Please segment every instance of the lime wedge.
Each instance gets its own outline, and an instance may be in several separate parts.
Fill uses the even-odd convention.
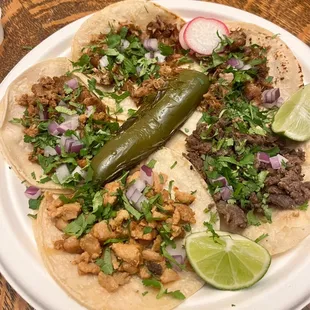
[[[223,290],[237,290],[251,286],[260,280],[266,274],[271,262],[271,257],[266,249],[254,242],[242,236],[218,231],[219,238],[213,239],[212,235],[207,232],[195,233],[188,236],[186,240],[186,252],[191,265],[199,276],[208,283],[217,288]]]
[[[282,134],[291,139],[297,141],[305,141],[310,139],[310,83],[299,90],[290,97],[281,107],[275,116],[274,121],[272,125],[272,129],[275,133]]]

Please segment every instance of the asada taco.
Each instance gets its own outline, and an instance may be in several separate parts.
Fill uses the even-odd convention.
[[[164,147],[153,154],[141,165],[121,178],[103,185],[82,188],[70,197],[60,196],[46,191],[35,225],[35,233],[38,247],[48,270],[54,278],[70,296],[89,309],[172,309],[203,286],[203,282],[190,267],[185,257],[184,243],[186,235],[192,232],[199,232],[205,230],[203,221],[212,221],[215,229],[219,228],[217,213],[212,209],[205,213],[206,205],[211,202],[211,197],[205,189],[206,185],[197,172],[191,169],[190,163],[178,154]]]
[[[0,145],[2,153],[19,177],[29,185],[37,186],[43,189],[66,190],[66,187],[72,188],[82,180],[86,179],[91,159],[105,142],[109,140],[112,134],[118,130],[119,125],[115,120],[110,120],[103,102],[92,94],[79,78],[73,74],[66,74],[72,70],[71,62],[65,58],[56,58],[39,63],[27,70],[10,85],[0,105],[1,111]]]

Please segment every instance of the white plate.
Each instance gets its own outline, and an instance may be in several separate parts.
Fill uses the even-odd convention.
[[[0,271],[23,298],[37,309],[62,310],[77,310],[84,309],[67,295],[54,281],[49,275],[43,266],[37,251],[32,231],[31,221],[27,216],[28,211],[26,198],[23,193],[25,188],[5,163],[0,159]],[[282,256],[274,257],[269,271],[263,280],[250,289],[234,292],[219,291],[206,286],[182,304],[178,309],[233,309],[231,305],[236,305],[236,309],[263,309],[267,310],[286,309],[298,309],[307,304],[310,296],[310,261],[309,257],[310,247],[310,238],[307,238],[296,248]],[[303,43],[288,32],[268,21],[246,12],[222,5],[193,1],[168,1],[162,0],[157,2],[187,19],[202,15],[218,18],[224,20],[238,20],[257,24],[275,33],[280,33],[282,38],[291,48],[302,65],[305,76],[305,84],[310,80],[310,64],[305,62],[310,59],[310,49]],[[75,32],[86,18],[83,18],[65,27],[45,40],[20,61],[0,85],[0,99],[4,94],[7,86],[23,71],[39,61],[58,56],[69,56],[70,42]]]

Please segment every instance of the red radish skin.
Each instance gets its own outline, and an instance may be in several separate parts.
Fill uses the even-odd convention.
[[[205,55],[211,55],[214,49],[219,46],[220,40],[216,32],[221,36],[225,35],[228,36],[229,34],[229,30],[227,26],[222,22],[216,19],[212,18],[197,17],[190,21],[184,31],[183,37],[188,47],[192,50],[200,54]]]
[[[189,47],[186,43],[184,39],[184,33],[189,23],[189,22],[185,24],[181,29],[179,33],[179,40],[180,44],[183,49],[188,50],[189,48]]]

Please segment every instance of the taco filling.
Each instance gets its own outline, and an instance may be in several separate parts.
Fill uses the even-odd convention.
[[[55,199],[51,193],[46,193],[47,209],[48,215],[58,229],[64,232],[63,238],[54,241],[55,249],[78,255],[73,262],[77,267],[79,275],[91,274],[98,275],[99,284],[109,292],[117,291],[118,287],[129,282],[132,275],[136,275],[143,280],[148,279],[165,284],[176,281],[180,279],[179,270],[191,270],[185,258],[185,251],[182,246],[182,240],[191,229],[191,225],[196,223],[195,213],[191,206],[195,199],[195,193],[183,192],[173,185],[174,180],[169,180],[167,174],[154,172],[150,166],[157,164],[153,160],[148,165],[144,165],[137,171],[129,175],[125,175],[119,180],[107,184],[102,188],[93,184],[81,188],[71,197],[62,195]],[[181,292],[165,292],[179,299],[185,298]],[[148,282],[142,282],[147,286]]]
[[[139,26],[132,23],[121,23],[115,30],[113,26],[108,34],[94,35],[88,46],[83,47],[83,53],[79,60],[73,63],[74,71],[78,71],[93,77],[88,83],[99,96],[110,96],[117,101],[122,100],[129,96],[133,99],[137,106],[141,104],[144,97],[160,90],[164,88],[166,78],[173,76],[178,72],[178,66],[183,55],[181,54],[182,50],[178,38],[179,32],[177,25],[162,21],[159,15],[156,20],[152,21],[147,25],[146,30],[142,31]],[[106,93],[97,88],[96,85],[113,87],[116,93]],[[123,112],[120,105],[115,112],[117,114]],[[129,115],[135,112],[130,110]]]
[[[44,176],[31,175],[36,180],[42,184],[51,180],[66,187],[71,187],[92,176],[89,168],[91,159],[119,128],[118,123],[110,120],[105,107],[101,100],[91,94],[89,90],[74,76],[47,77],[40,78],[38,82],[31,87],[31,94],[22,94],[15,103],[25,108],[22,118],[12,118],[11,123],[23,125],[24,142],[32,145],[33,149],[28,158],[32,163],[37,163],[43,168]]]
[[[187,157],[207,181],[218,211],[223,217],[230,230],[245,228],[249,225],[259,226],[263,220],[272,223],[272,207],[282,210],[299,208],[306,209],[310,198],[310,182],[303,182],[302,166],[305,161],[305,152],[301,149],[293,149],[289,147],[289,141],[273,133],[271,129],[273,118],[283,100],[281,96],[281,89],[271,87],[273,77],[269,76],[269,70],[266,55],[270,47],[265,47],[255,44],[245,45],[247,40],[246,34],[240,29],[231,33],[231,37],[226,37],[221,49],[210,56],[202,57],[201,63],[208,66],[206,70],[212,75],[213,81],[202,105],[204,112],[196,129],[187,139]]]

